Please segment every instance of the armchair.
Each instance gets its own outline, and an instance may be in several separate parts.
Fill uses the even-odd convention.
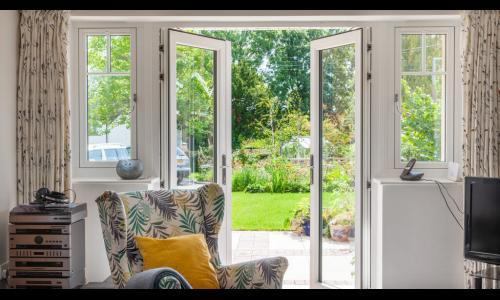
[[[167,238],[172,236],[201,233],[205,235],[206,240],[211,256],[211,262],[216,270],[220,287],[225,289],[232,288],[244,289],[249,288],[281,288],[284,274],[288,266],[288,260],[284,257],[273,257],[225,266],[221,265],[218,250],[218,235],[224,215],[224,194],[222,188],[213,182],[202,186],[195,190],[168,190],[127,192],[119,194],[111,191],[106,191],[96,199],[99,212],[103,236],[113,282],[116,288],[124,288],[129,280],[135,275],[143,272],[143,260],[134,239],[136,235],[158,238]],[[190,288],[189,284],[182,283],[183,278],[176,277],[175,270],[165,268],[168,270],[149,270],[148,274],[155,274],[158,288]],[[135,286],[148,275],[142,274],[142,279],[134,279],[133,282]]]

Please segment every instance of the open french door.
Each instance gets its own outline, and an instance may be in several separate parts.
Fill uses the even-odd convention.
[[[310,255],[311,261],[310,277],[311,288],[355,288],[368,287],[369,273],[369,195],[368,191],[369,169],[369,78],[369,30],[360,28],[311,41],[311,148],[311,215],[310,232],[311,240]],[[341,236],[345,227],[334,227],[337,223],[330,221],[325,217],[333,208],[335,201],[344,201],[344,205],[351,205],[351,214],[353,218],[348,241],[343,244],[331,242],[330,235],[339,233]],[[327,175],[340,165],[347,171],[352,180],[350,191],[339,196],[336,190],[329,189],[327,183]],[[338,130],[343,130],[343,136],[349,138],[351,145],[350,149],[343,149],[343,154],[339,154],[334,136]],[[350,257],[331,254],[339,251],[339,247],[345,247],[348,242],[354,253]],[[343,119],[339,120],[337,113],[344,110]]]
[[[231,113],[231,42],[172,29],[164,30],[160,31],[160,57],[163,61],[161,74],[162,84],[161,116],[162,124],[161,136],[162,178],[165,188],[194,189],[208,182],[217,182],[225,191],[225,210],[223,223],[219,236],[219,253],[223,263],[230,263],[231,257]]]

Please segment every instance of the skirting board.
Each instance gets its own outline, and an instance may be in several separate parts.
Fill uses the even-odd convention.
[[[7,260],[7,262],[0,264],[0,280],[6,279],[7,275],[8,267],[9,262]]]

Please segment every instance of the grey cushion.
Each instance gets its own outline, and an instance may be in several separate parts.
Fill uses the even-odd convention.
[[[186,289],[190,289],[192,288],[182,275],[175,270],[171,268],[156,268],[141,272],[136,274],[129,280],[125,286],[126,289],[159,289],[163,288]]]

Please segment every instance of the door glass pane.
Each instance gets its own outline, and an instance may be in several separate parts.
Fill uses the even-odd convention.
[[[178,186],[196,185],[215,181],[215,148],[214,144],[215,124],[215,51],[181,45],[176,45],[176,86],[177,116],[176,181]]]
[[[321,219],[322,238],[320,244],[320,278],[323,283],[340,288],[355,288],[355,247],[354,241],[355,227],[355,118],[355,44],[349,44],[321,51],[321,141],[322,156],[321,161],[322,174],[321,183]]]

